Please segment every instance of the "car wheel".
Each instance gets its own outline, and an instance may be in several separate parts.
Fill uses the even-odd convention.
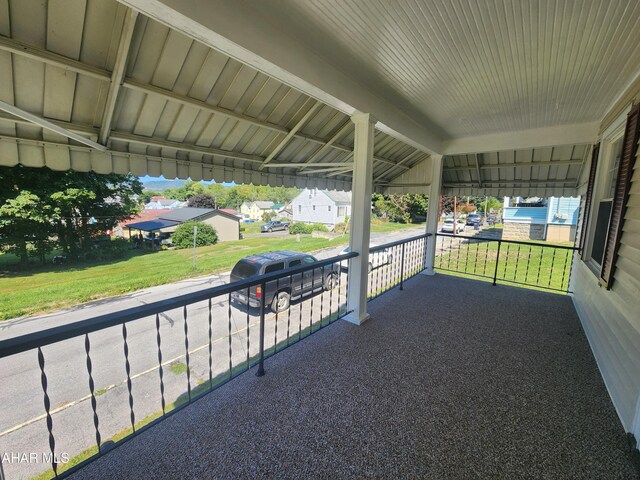
[[[325,278],[324,287],[325,291],[329,291],[333,289],[334,289],[338,282],[338,275],[335,273],[331,273]]]
[[[268,228],[268,232],[271,233],[273,232],[273,229],[270,228],[269,230]]]
[[[274,297],[271,304],[271,308],[274,313],[279,313],[285,311],[289,308],[290,304],[290,296],[288,292],[284,291],[279,291]]]

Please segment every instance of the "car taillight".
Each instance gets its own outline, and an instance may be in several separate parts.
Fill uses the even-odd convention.
[[[256,298],[260,299],[262,295],[262,290],[261,286],[257,286],[256,289]]]

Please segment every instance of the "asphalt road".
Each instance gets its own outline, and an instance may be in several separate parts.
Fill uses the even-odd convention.
[[[186,325],[182,309],[164,312],[159,317],[165,404],[189,396],[185,352],[189,352],[189,379],[192,389],[212,376],[223,375],[246,364],[247,356],[257,355],[259,336],[259,312],[230,304],[227,298],[215,298],[211,306],[211,358],[209,354],[209,306],[207,301],[188,306]],[[96,444],[84,337],[73,339],[43,348],[57,453],[68,453],[71,457]],[[0,417],[0,452],[26,453],[50,451],[44,413],[41,375],[36,352],[32,351],[0,360],[0,403],[3,407]],[[89,335],[92,375],[95,385],[99,429],[103,442],[131,424],[122,327],[114,327]],[[40,316],[5,321],[0,324],[0,338],[7,338],[77,321],[226,283],[229,279],[227,273],[183,281],[147,289],[128,295],[87,303],[67,310]],[[156,320],[154,316],[127,323],[127,338],[135,422],[162,410]],[[346,275],[342,274],[340,286],[328,292],[323,292],[293,303],[289,311],[277,315],[270,313],[266,316],[265,348],[297,338],[299,332],[312,325],[316,328],[324,318],[346,306]],[[11,463],[2,465],[7,479],[29,477],[47,469],[40,463]],[[370,292],[398,272],[399,259],[395,258],[393,264],[376,269],[370,276]],[[372,242],[379,245],[423,233],[423,227],[399,232],[372,235]],[[320,259],[338,255],[344,244],[316,253]]]

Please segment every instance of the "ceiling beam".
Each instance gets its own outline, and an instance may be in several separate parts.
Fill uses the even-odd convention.
[[[138,12],[131,9],[127,9],[123,25],[117,52],[106,101],[105,107],[103,113],[99,137],[99,142],[106,145],[111,128],[112,121],[117,99],[125,73],[131,42],[133,35]]]
[[[28,45],[23,43],[6,37],[0,36],[0,50],[6,51],[48,64],[66,70],[95,78],[101,80],[110,80],[112,74],[107,70],[92,66],[59,54]]]
[[[575,159],[573,160],[560,160],[556,161],[534,162],[505,163],[499,164],[483,164],[479,166],[480,170],[484,170],[498,168],[528,167],[548,167],[566,165],[578,165],[583,163],[583,160]],[[454,171],[461,170],[466,171],[475,169],[476,165],[465,166],[443,167],[446,171]]]
[[[331,167],[329,168],[321,168],[312,170],[308,170],[302,171],[302,169],[299,170],[296,174],[304,175],[309,174],[313,174],[329,172],[341,172],[345,171],[345,167]],[[304,168],[308,168],[306,167],[301,167]]]
[[[481,187],[482,187],[482,181],[480,165],[479,161],[478,154],[475,154],[475,163],[478,180],[478,186]]]
[[[265,168],[297,168],[302,167],[308,165],[305,163],[272,163],[265,166]],[[352,162],[348,163],[328,162],[320,162],[314,164],[314,166],[321,167],[343,167],[352,166],[353,164]]]
[[[534,185],[557,184],[563,184],[572,183],[576,181],[575,177],[570,179],[560,180],[544,180],[540,181],[536,180],[506,180],[484,181],[483,184],[486,185],[498,185],[502,186],[513,185]],[[443,186],[447,187],[458,186],[473,187],[477,187],[477,184],[474,182],[454,182],[452,183],[444,183]]]
[[[312,106],[280,142],[271,152],[260,167],[260,170],[264,169],[266,165],[270,163],[274,159],[277,154],[281,152],[284,148],[294,136],[307,122],[316,112],[323,104],[320,102],[316,101]]]
[[[50,130],[56,133],[100,151],[104,151],[107,149],[104,146],[97,143],[92,140],[57,125],[10,104],[0,101],[0,109],[13,115],[45,129]]]
[[[80,125],[58,120],[47,118],[46,120],[53,124],[61,127],[73,132],[78,133],[93,140],[98,140],[99,128],[86,125]],[[0,111],[0,121],[4,121],[11,122],[16,124],[33,125],[32,122],[23,119]]]
[[[444,142],[444,155],[458,155],[480,153],[489,153],[498,151],[517,150],[567,145],[591,144],[596,142],[599,126],[599,122],[565,125],[517,131],[495,133],[470,137],[455,138]]]
[[[172,149],[208,155],[215,155],[249,162],[259,164],[263,164],[264,158],[259,156],[224,150],[211,147],[200,146],[174,142],[159,138],[153,137],[146,137],[118,131],[112,131],[110,139],[115,141],[119,141],[147,146]]]
[[[353,166],[346,168],[333,172],[326,175],[327,177],[331,177],[339,175],[342,175],[353,171]]]
[[[308,159],[308,163],[313,163],[321,155],[325,152],[336,142],[339,137],[343,135],[346,130],[353,126],[353,123],[349,118],[338,130],[331,138],[327,140],[325,144],[319,149]]]
[[[409,167],[407,167],[403,164],[415,157],[418,154],[423,152],[419,150],[415,150],[409,154],[402,159],[391,167],[385,170],[374,178],[374,182],[384,177],[393,170],[397,167],[401,167],[406,170],[409,170]]]

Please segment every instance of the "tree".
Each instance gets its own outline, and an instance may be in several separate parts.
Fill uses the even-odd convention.
[[[265,211],[262,215],[262,221],[267,222],[269,222],[277,215],[275,211],[269,210],[271,211]]]
[[[53,209],[50,205],[46,205],[38,196],[24,189],[15,198],[7,200],[0,208],[0,234],[3,238],[5,250],[18,256],[22,264],[26,264],[28,260],[28,245],[33,244],[38,258],[44,264],[46,253],[52,249],[52,243],[49,238],[52,229]]]
[[[428,196],[420,194],[406,194],[402,195],[396,194],[387,195],[377,194],[373,194],[372,198],[374,213],[380,217],[387,218],[392,222],[407,223],[411,223],[426,218],[426,214],[428,205]]]
[[[213,197],[206,193],[200,193],[202,194],[197,194],[193,196],[188,199],[188,206],[198,208],[208,208],[213,209],[217,208],[216,200]]]
[[[0,167],[0,205],[2,221],[0,225],[0,236],[3,240],[5,248],[16,252],[23,262],[29,246],[35,247],[38,256],[43,262],[45,253],[55,245],[73,258],[79,258],[82,251],[90,249],[93,245],[92,239],[96,234],[112,229],[118,222],[130,218],[139,211],[138,195],[142,194],[142,183],[132,175],[120,175],[116,174],[102,175],[94,172],[54,171],[47,168],[30,168],[19,165],[14,167]]]
[[[178,249],[183,249],[193,247],[194,239],[194,227],[197,227],[196,242],[197,247],[212,245],[216,244],[218,240],[217,232],[213,227],[205,223],[193,221],[188,221],[178,226],[172,236],[172,245]]]

